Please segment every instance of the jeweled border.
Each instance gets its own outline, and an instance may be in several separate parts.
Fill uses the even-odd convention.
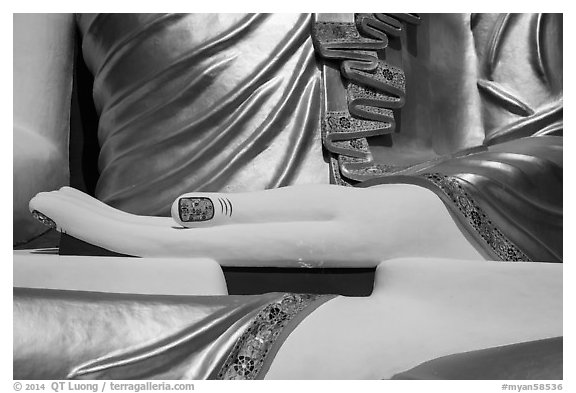
[[[506,261],[531,262],[531,259],[525,254],[496,227],[484,212],[476,203],[471,195],[463,189],[458,178],[437,173],[428,173],[420,175],[437,186],[445,195],[451,199],[462,215],[466,218],[467,222],[486,243],[501,260]]]
[[[253,380],[257,378],[263,367],[266,359],[278,338],[289,322],[297,315],[308,307],[323,295],[305,294],[284,294],[280,301],[269,304],[261,310],[238,340],[217,375],[217,379]]]

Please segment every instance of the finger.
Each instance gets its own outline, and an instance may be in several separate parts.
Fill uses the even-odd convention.
[[[349,266],[351,258],[361,261],[360,266],[374,266],[382,255],[376,252],[377,258],[361,255],[365,250],[356,241],[347,241],[349,233],[344,225],[334,222],[297,222],[229,225],[192,229],[177,229],[170,227],[148,226],[120,221],[95,213],[84,205],[73,204],[53,193],[40,193],[30,203],[32,209],[40,212],[54,221],[58,229],[79,239],[115,252],[142,257],[164,257],[211,258],[224,265],[241,266],[312,267],[336,267]]]
[[[306,221],[308,222],[332,220],[337,217],[339,212],[346,207],[342,200],[350,200],[351,191],[340,187],[328,185],[309,185],[307,186],[297,186],[246,193],[189,193],[179,196],[174,202],[171,209],[172,218],[179,224],[186,227],[204,227],[228,224]]]
[[[96,213],[104,215],[112,219],[143,225],[164,226],[169,226],[174,224],[172,220],[168,217],[138,216],[140,215],[131,214],[112,207],[76,189],[69,187],[63,187],[58,191],[56,193],[64,198],[68,198],[71,203],[81,204],[85,206],[86,208],[91,209]]]
[[[30,202],[30,210],[45,223],[63,233],[69,234],[81,240],[116,252],[139,256],[141,249],[145,248],[149,241],[155,237],[161,227],[156,225],[145,225],[116,219],[97,211],[83,203],[72,201],[70,197],[56,192],[38,193]]]

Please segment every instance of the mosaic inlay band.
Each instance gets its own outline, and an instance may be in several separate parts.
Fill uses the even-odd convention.
[[[356,23],[346,22],[316,22],[313,26],[312,30],[315,43],[328,50],[346,48],[355,49],[360,43],[363,49],[373,50],[385,48],[388,43],[386,35],[382,33],[373,34],[376,38],[361,36],[356,27]]]
[[[57,226],[55,222],[51,219],[40,212],[36,210],[35,209],[32,213],[33,217],[43,224],[51,228],[55,229]]]
[[[526,255],[499,230],[476,203],[469,193],[466,192],[456,177],[443,175],[438,173],[421,174],[421,176],[435,184],[444,194],[450,198],[453,203],[467,220],[468,224],[472,227],[501,260],[506,261],[531,261],[529,257]]]
[[[323,295],[303,294],[284,294],[280,301],[268,305],[261,310],[247,329],[237,341],[216,378],[220,379],[251,380],[257,378],[272,347],[278,339],[280,334],[291,320]]]
[[[402,107],[405,101],[405,76],[402,69],[391,65],[380,59],[377,50],[383,50],[388,44],[388,34],[397,37],[403,30],[403,23],[414,24],[420,23],[420,17],[416,14],[355,14],[355,23],[333,22],[317,22],[313,28],[313,42],[318,53],[325,58],[341,60],[340,67],[347,93],[348,112],[327,112],[322,127],[322,135],[325,148],[335,156],[331,163],[339,162],[340,173],[337,177],[332,167],[332,175],[337,184],[342,183],[349,184],[349,180],[363,180],[380,174],[393,172],[395,167],[374,163],[368,146],[367,137],[390,133],[394,131],[396,124],[392,110]],[[361,161],[366,170],[359,167],[344,169],[340,157],[355,158]],[[349,174],[353,174],[358,178],[344,179]]]

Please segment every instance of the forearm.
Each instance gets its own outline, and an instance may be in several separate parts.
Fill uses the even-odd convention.
[[[58,379],[65,378],[72,368],[83,362],[96,358],[110,352],[145,343],[176,331],[189,323],[193,310],[186,303],[186,297],[160,297],[83,292],[61,291],[15,288],[13,306],[13,343],[14,379]]]

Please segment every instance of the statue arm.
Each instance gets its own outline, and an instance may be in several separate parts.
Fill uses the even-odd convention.
[[[323,185],[297,186],[244,194],[187,194],[177,199],[176,205],[181,198],[210,198],[214,206],[214,225],[209,220],[194,223],[195,228],[184,228],[171,218],[145,217],[123,213],[69,189],[39,194],[30,202],[30,210],[39,212],[50,219],[44,220],[58,229],[82,240],[119,253],[147,257],[206,257],[216,260],[222,265],[246,266],[323,267],[347,267],[376,266],[380,261],[396,257],[429,256],[468,259],[481,259],[480,255],[467,240],[452,219],[447,209],[435,194],[425,188],[407,184],[396,184],[363,189]],[[225,208],[221,207],[219,199],[227,199],[233,206],[232,217],[225,216]]]
[[[172,207],[172,218],[140,217],[120,212],[69,188],[54,192],[40,194],[31,201],[30,208],[46,215],[56,222],[57,228],[85,241],[116,252],[137,256],[209,257],[224,265],[265,266],[322,266],[326,267],[375,266],[379,261],[400,257],[438,257],[462,259],[480,259],[523,261],[562,262],[562,136],[541,136],[520,139],[491,146],[474,153],[440,162],[419,175],[391,176],[361,183],[368,188],[353,188],[324,185],[298,186],[241,194],[190,193],[178,197]]]

